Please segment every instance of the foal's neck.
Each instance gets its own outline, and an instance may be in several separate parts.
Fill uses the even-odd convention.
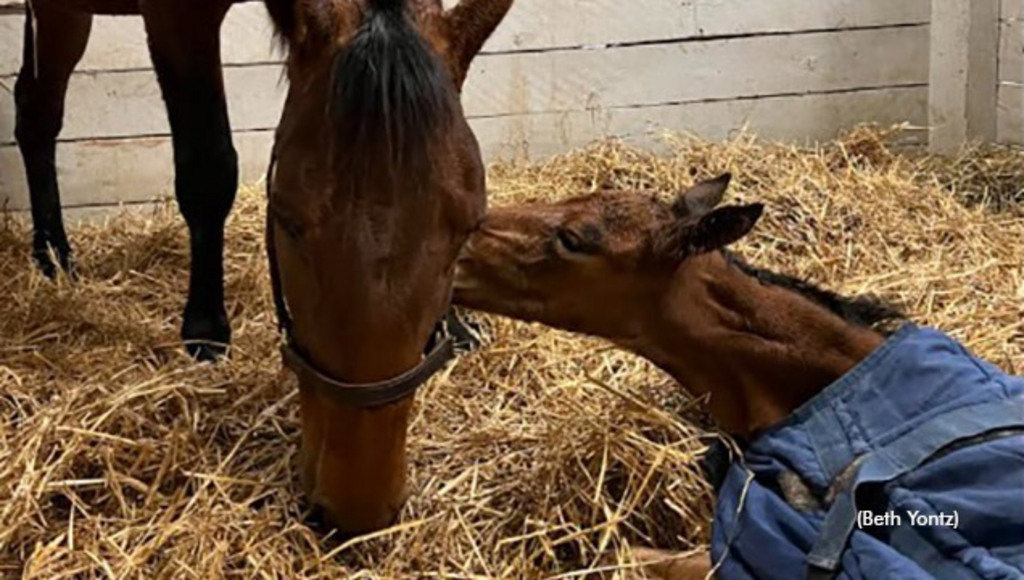
[[[851,369],[882,343],[884,337],[870,329],[849,323],[818,304],[791,290],[762,283],[729,264],[722,254],[714,253],[687,260],[675,274],[659,311],[644,322],[647,327],[636,344],[628,345],[672,374],[685,387],[698,396],[708,395],[710,412],[728,432],[747,437],[779,421]]]

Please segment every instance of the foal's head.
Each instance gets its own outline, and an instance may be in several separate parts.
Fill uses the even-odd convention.
[[[460,259],[455,300],[467,306],[618,341],[631,341],[645,320],[660,313],[659,308],[679,266],[689,258],[717,250],[741,238],[752,229],[762,213],[761,204],[718,207],[731,178],[725,174],[714,180],[700,183],[670,203],[652,196],[629,192],[601,192],[552,204],[533,204],[492,210],[464,249]]]
[[[273,239],[272,257],[279,268],[282,294],[293,323],[290,333],[297,351],[320,373],[338,382],[364,384],[390,380],[419,365],[430,335],[449,304],[456,256],[470,232],[480,223],[485,206],[484,173],[479,148],[461,109],[459,95],[471,61],[511,5],[512,0],[463,0],[457,7],[444,12],[440,0],[267,0],[268,8],[288,49],[289,91],[275,139],[275,170],[270,181],[269,234]],[[404,443],[412,397],[375,408],[356,407],[304,384],[300,377],[303,427],[302,476],[310,495],[345,532],[365,532],[390,523],[402,503],[405,471]]]

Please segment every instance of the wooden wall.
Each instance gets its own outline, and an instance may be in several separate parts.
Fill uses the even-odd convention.
[[[1024,0],[1002,0],[1002,7],[999,25],[1000,37],[999,41],[998,98],[998,115],[997,128],[998,140],[1005,143],[1024,144]]]
[[[923,128],[928,122],[930,0],[517,0],[510,14],[474,65],[464,93],[464,106],[488,159],[513,156],[541,157],[611,135],[651,144],[662,129],[692,132],[715,140],[746,127],[766,137],[800,141],[824,140],[860,122],[896,123],[906,121]],[[172,180],[170,143],[165,113],[146,50],[141,20],[129,17],[96,17],[89,50],[71,80],[65,121],[58,148],[58,165],[65,207],[93,207],[121,202],[138,203],[168,194]],[[260,3],[234,6],[223,31],[225,72],[232,123],[246,181],[260,178],[265,168],[271,139],[285,91],[279,56],[272,49],[270,28]],[[13,86],[20,61],[23,17],[13,0],[0,0],[0,204],[17,211],[28,207],[21,160],[13,141]],[[1020,102],[1020,0],[1006,0],[1001,28],[1018,31],[1004,36],[1005,53],[1017,57],[1016,77],[1009,62],[999,90],[1001,125],[1019,124]]]
[[[173,175],[172,155],[167,117],[147,50],[142,20],[137,17],[95,17],[88,49],[70,81],[63,129],[58,143],[57,162],[64,208],[83,208],[125,203],[139,203],[165,197],[172,191]],[[281,55],[273,51],[272,30],[261,3],[241,4],[231,10],[222,32],[226,82],[232,124],[245,180],[255,180],[262,176],[268,160],[271,137],[283,100],[285,86],[282,81]],[[20,211],[28,207],[28,195],[20,155],[14,142],[14,85],[21,58],[24,17],[8,4],[8,9],[0,11],[0,206]],[[90,211],[70,211],[71,216],[95,214]]]

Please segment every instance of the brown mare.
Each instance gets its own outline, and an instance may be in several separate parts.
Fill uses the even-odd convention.
[[[71,249],[64,227],[55,163],[56,141],[62,126],[65,96],[70,76],[85,50],[94,14],[140,15],[144,18],[150,54],[165,102],[173,138],[176,198],[190,233],[191,262],[188,295],[180,333],[191,354],[207,361],[224,353],[230,339],[230,326],[224,306],[223,269],[224,223],[233,203],[238,182],[237,156],[233,146],[223,84],[220,57],[220,25],[233,0],[30,0],[25,26],[23,60],[15,88],[17,116],[15,133],[25,166],[30,193],[33,225],[33,257],[45,275],[53,277],[59,268],[71,272]]]
[[[447,12],[438,0],[318,0],[299,2],[268,0],[267,5],[288,50],[287,71],[290,87],[276,139],[269,189],[268,244],[277,308],[288,340],[283,359],[299,378],[302,420],[301,475],[309,497],[343,533],[360,533],[390,525],[405,499],[405,438],[415,388],[451,356],[450,341],[434,332],[450,305],[455,261],[463,243],[482,219],[486,204],[484,172],[478,144],[463,114],[459,97],[470,63],[512,4],[512,0],[465,0]]]
[[[762,205],[718,207],[729,182],[729,175],[696,185],[671,204],[633,192],[606,192],[552,204],[538,204],[492,210],[467,244],[458,262],[455,299],[461,305],[607,339],[656,363],[694,395],[709,398],[709,411],[727,432],[746,438],[781,420],[848,371],[884,341],[869,325],[898,315],[893,310],[864,298],[847,300],[794,279],[753,268],[722,250],[748,233],[762,214]],[[650,549],[637,552],[650,574],[673,579],[705,578],[712,567],[706,554],[677,559]]]

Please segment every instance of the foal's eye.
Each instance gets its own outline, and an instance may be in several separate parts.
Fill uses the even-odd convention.
[[[556,233],[557,240],[564,250],[570,253],[590,253],[582,238],[574,232],[568,229],[560,228]]]

